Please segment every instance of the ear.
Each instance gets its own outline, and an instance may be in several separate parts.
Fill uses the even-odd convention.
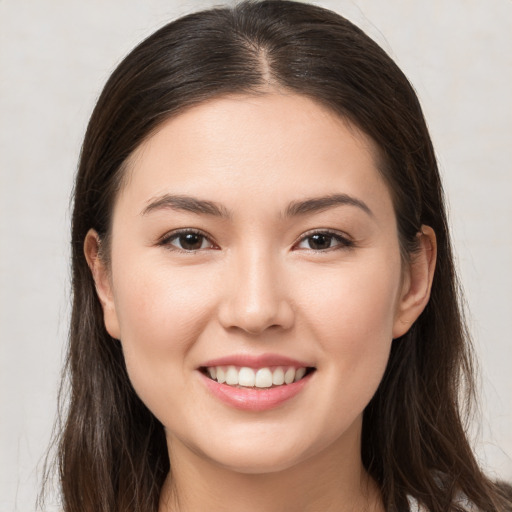
[[[429,300],[435,268],[437,252],[436,238],[435,233],[431,227],[423,225],[420,232],[417,234],[419,246],[417,251],[415,251],[404,273],[401,295],[397,307],[393,329],[393,338],[397,338],[405,334],[423,311]]]
[[[107,265],[100,251],[101,242],[99,236],[95,230],[90,229],[87,234],[84,241],[84,251],[86,259],[94,280],[97,294],[103,309],[104,321],[107,332],[114,338],[119,339],[120,335],[119,324],[115,304],[111,276]]]

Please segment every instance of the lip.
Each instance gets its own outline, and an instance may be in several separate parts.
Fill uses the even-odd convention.
[[[212,394],[226,404],[235,408],[248,411],[264,411],[273,409],[290,400],[302,391],[309,382],[314,372],[307,375],[300,380],[291,384],[278,386],[273,388],[266,388],[262,389],[254,388],[244,388],[231,386],[224,384],[220,384],[200,372],[200,376],[204,384]]]
[[[199,375],[207,390],[223,403],[236,409],[256,412],[274,409],[294,398],[307,386],[315,372],[311,372],[298,381],[289,384],[268,388],[248,388],[231,386],[226,384],[221,384],[207,376],[204,372],[204,368],[218,366],[229,366],[257,368],[282,366],[283,367],[307,368],[313,365],[291,358],[274,354],[264,354],[259,356],[241,355],[232,355],[207,361],[198,368]]]
[[[247,354],[232,355],[215,359],[209,360],[200,365],[200,367],[226,366],[249,367],[255,369],[267,367],[285,366],[298,368],[303,367],[313,367],[314,365],[310,363],[275,354],[266,353],[261,355],[255,356]]]

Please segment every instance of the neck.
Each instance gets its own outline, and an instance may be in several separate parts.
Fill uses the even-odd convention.
[[[357,511],[380,512],[384,510],[378,486],[365,471],[361,461],[359,443],[351,443],[351,448],[340,453],[342,446],[330,446],[320,453],[281,471],[262,473],[244,473],[223,467],[208,459],[189,450],[174,438],[169,450],[172,472],[168,477],[162,489],[159,512],[187,512],[199,510],[210,510],[216,512],[262,512],[280,512],[292,510],[299,512],[353,512]]]

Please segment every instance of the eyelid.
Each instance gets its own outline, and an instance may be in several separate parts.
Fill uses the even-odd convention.
[[[156,241],[158,246],[163,246],[170,250],[178,252],[187,253],[193,253],[204,250],[206,249],[190,250],[185,250],[175,246],[171,245],[171,241],[181,235],[186,234],[194,234],[199,235],[205,238],[212,245],[207,249],[219,249],[219,246],[209,234],[199,229],[195,228],[179,228],[166,233]]]
[[[348,249],[354,247],[354,242],[350,236],[343,232],[327,228],[313,229],[301,234],[292,244],[292,249],[295,249],[302,242],[308,238],[317,234],[331,236],[340,243],[336,246],[321,250],[311,249],[297,249],[300,250],[309,250],[313,252],[325,252],[338,249]],[[172,240],[184,234],[195,234],[203,237],[212,245],[207,249],[219,249],[219,247],[211,235],[197,228],[179,228],[168,232],[158,239],[157,245],[164,246],[170,250],[186,253],[191,253],[205,250],[206,249],[188,250],[181,249],[170,244]]]
[[[301,234],[292,245],[292,249],[297,247],[298,245],[309,237],[319,234],[331,236],[340,242],[337,246],[321,250],[311,249],[296,249],[299,250],[308,250],[314,252],[325,252],[334,250],[339,249],[349,249],[354,247],[355,243],[353,239],[349,235],[345,233],[340,231],[327,228],[318,228],[306,232]]]

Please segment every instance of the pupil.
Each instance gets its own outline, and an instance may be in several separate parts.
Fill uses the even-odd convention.
[[[310,237],[309,241],[309,245],[311,249],[317,249],[315,250],[325,249],[329,248],[331,242],[332,236],[328,235],[319,234],[315,234]]]
[[[178,238],[183,249],[190,250],[196,250],[201,248],[202,242],[202,236],[194,233],[190,233],[188,234],[182,235]]]

